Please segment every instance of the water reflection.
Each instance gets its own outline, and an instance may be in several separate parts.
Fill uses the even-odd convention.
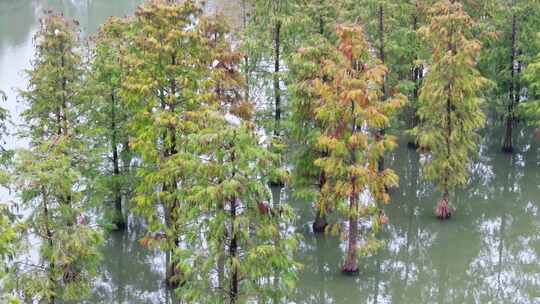
[[[393,203],[384,208],[391,222],[381,237],[387,240],[387,246],[377,254],[364,260],[358,278],[345,277],[338,271],[343,253],[336,238],[314,236],[307,232],[299,256],[305,266],[295,297],[296,303],[539,303],[540,271],[538,261],[540,250],[538,211],[539,201],[539,143],[532,135],[532,130],[524,129],[517,137],[518,145],[525,148],[512,156],[499,153],[502,130],[495,128],[488,131],[479,150],[480,155],[473,165],[473,173],[467,187],[458,193],[454,201],[457,211],[451,221],[440,222],[433,218],[433,208],[438,197],[432,186],[421,179],[418,154],[402,145],[396,152],[390,162],[401,177],[401,188],[393,192]],[[302,217],[312,215],[301,212]]]
[[[388,244],[379,253],[363,259],[358,277],[343,276],[339,271],[343,254],[338,237],[313,235],[308,227],[313,215],[309,202],[293,202],[299,214],[297,229],[304,237],[297,256],[305,266],[292,301],[299,303],[325,304],[338,303],[538,303],[540,282],[539,268],[540,240],[536,233],[540,227],[538,216],[539,172],[538,160],[539,144],[526,129],[516,140],[525,149],[512,156],[499,153],[498,135],[500,131],[495,130],[486,135],[468,187],[457,194],[455,201],[457,212],[451,221],[441,222],[433,218],[433,208],[439,194],[421,178],[418,154],[404,147],[398,149],[390,162],[402,177],[401,188],[393,191],[394,203],[384,208],[392,222],[381,236]],[[105,258],[102,287],[98,288],[95,303],[109,302],[122,303],[165,303],[167,295],[160,282],[163,276],[159,258],[137,246],[136,239],[138,234],[135,230],[126,235],[114,235],[104,252]],[[290,192],[273,189],[275,201],[291,199]],[[133,271],[141,275],[135,277]]]
[[[168,303],[167,299],[169,295],[164,287],[163,281],[164,275],[164,259],[163,255],[156,251],[151,251],[141,247],[138,241],[144,230],[143,225],[130,219],[130,226],[127,232],[116,232],[110,235],[103,250],[104,259],[102,265],[102,271],[91,302],[100,303]]]

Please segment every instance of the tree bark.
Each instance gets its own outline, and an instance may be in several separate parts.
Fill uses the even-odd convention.
[[[413,66],[411,72],[411,79],[414,83],[414,84],[410,116],[409,119],[409,130],[414,128],[419,124],[419,119],[417,113],[417,107],[416,103],[418,102],[421,83],[423,76],[423,68],[420,64],[418,67],[414,61]],[[415,33],[418,29],[418,14],[413,14],[412,24],[412,28]],[[415,149],[419,148],[416,142],[413,138],[409,138],[408,145],[409,148]],[[418,56],[416,53],[415,60],[418,60]]]
[[[250,99],[250,90],[251,80],[249,64],[250,63],[248,54],[247,51],[244,55],[244,66],[245,80],[244,101],[249,101]],[[246,0],[242,0],[242,22],[243,30],[246,30],[248,21],[247,16]]]
[[[326,214],[326,210],[322,210],[322,209],[319,204],[317,208],[314,222],[312,225],[313,232],[316,233],[324,233],[326,228],[328,225]],[[324,170],[321,170],[319,177],[319,192],[321,192],[323,187],[326,182],[326,176],[324,172]]]
[[[229,256],[231,260],[231,279],[229,293],[229,303],[234,304],[237,302],[239,281],[238,278],[238,271],[235,260],[237,259],[237,252],[238,248],[236,230],[235,232],[234,224],[237,215],[236,212],[236,198],[231,201],[230,215],[231,219],[230,227],[231,231],[231,239],[229,249]]]
[[[445,89],[447,95],[446,110],[446,123],[444,135],[446,146],[446,158],[449,163],[452,154],[451,143],[453,129],[452,122],[452,114],[454,110],[452,102],[452,93],[453,79],[451,78]],[[434,214],[441,220],[448,219],[451,217],[452,211],[449,202],[449,183],[450,173],[449,169],[445,169],[443,173],[443,183],[444,191],[442,199],[438,203]],[[454,57],[457,53],[456,47],[453,40],[453,33],[451,30],[448,34],[448,52],[449,50]]]
[[[273,74],[274,81],[273,86],[274,84],[275,109],[275,124],[274,135],[278,136],[280,133],[281,107],[281,103],[280,80],[279,74],[280,70],[280,59],[281,37],[281,28],[282,24],[281,21],[276,21],[274,32],[274,76]]]
[[[49,221],[50,219],[49,214],[48,203],[48,199],[46,193],[44,189],[42,189],[43,201],[43,212],[45,220],[44,222],[47,239],[47,243],[52,250],[54,244],[53,241],[53,233],[50,227]],[[56,284],[56,281],[54,277],[54,274],[56,266],[54,262],[50,260],[49,265],[49,270],[48,277],[49,281],[54,288]],[[49,304],[55,304],[55,297],[56,296],[52,295],[49,300]]]
[[[384,21],[384,8],[382,3],[380,3],[378,12],[379,32],[379,56],[382,64],[385,65],[385,54]],[[382,86],[383,96],[383,100],[386,100],[388,97],[387,83],[386,79],[387,75],[385,75],[383,81]],[[384,171],[385,164],[384,163],[384,155],[381,155],[378,161],[378,171],[380,172]],[[378,135],[376,138],[379,140],[383,140],[385,132],[385,128],[378,130]]]
[[[435,213],[438,218],[442,220],[448,219],[452,216],[452,211],[449,202],[449,192],[448,181],[450,173],[448,169],[445,169],[444,174],[443,180],[444,186],[444,191],[442,199],[438,203],[436,208]],[[452,122],[451,117],[452,111],[451,98],[449,94],[447,101],[446,110],[446,123],[447,121],[445,138],[447,149],[447,159],[451,158],[451,146],[452,126]],[[450,84],[447,92],[450,94]]]
[[[357,242],[358,234],[358,228],[357,213],[358,209],[357,202],[357,196],[358,195],[354,194],[349,197],[350,206],[349,204],[349,230],[348,241],[347,254],[345,262],[342,268],[342,272],[348,274],[354,274],[358,272]],[[352,193],[355,193],[354,188]]]
[[[516,71],[515,66],[517,51],[516,41],[517,39],[517,17],[515,13],[512,16],[512,23],[511,46],[511,51],[510,62],[511,66],[510,71],[511,74],[509,88],[509,100],[507,108],[506,119],[506,128],[505,137],[502,149],[503,152],[508,153],[513,153],[514,151],[512,135],[513,135],[513,125],[515,122],[515,114],[514,112],[516,103],[519,99],[519,92],[517,92],[516,77]]]
[[[60,117],[60,122],[58,134],[61,135],[67,135],[67,98],[66,94],[67,82],[67,78],[64,73],[65,63],[65,56],[64,47],[62,43],[60,46],[61,57],[60,60],[60,65],[62,69],[61,85],[62,93],[61,107],[60,114],[59,119]]]
[[[237,216],[237,199],[233,197],[230,201],[230,235],[231,239],[229,244],[229,248],[230,272],[231,270],[230,276],[229,299],[229,304],[235,304],[237,301],[239,290],[239,281],[237,265],[238,252],[237,233],[235,227],[235,223]],[[231,155],[231,163],[235,164],[236,157],[235,152],[236,151],[232,150]],[[234,179],[236,174],[235,168],[233,167],[232,175],[231,178]],[[236,132],[233,137],[236,138]],[[233,147],[231,144],[231,148]]]
[[[116,101],[114,91],[111,95],[111,129],[112,133],[111,140],[111,145],[113,157],[113,185],[114,207],[113,223],[117,230],[124,230],[126,226],[122,210],[122,200],[121,187],[118,179],[120,176],[119,160],[117,132],[116,119]]]
[[[322,13],[322,6],[325,0],[319,0],[319,4],[320,8],[319,13],[319,34],[320,32],[321,36],[324,36],[325,31],[324,28],[324,21]]]
[[[385,64],[385,47],[384,26],[384,8],[382,2],[379,6],[378,14],[379,36],[379,56],[382,63]],[[386,90],[386,85],[383,85],[383,91],[385,98],[387,93]]]
[[[58,132],[58,136],[68,136],[67,106],[67,98],[66,94],[67,86],[67,78],[64,73],[65,63],[65,49],[62,43],[60,46],[61,57],[60,58],[60,65],[62,69],[61,86],[62,93],[61,104],[59,114],[60,112],[60,126],[58,126],[59,131]],[[70,192],[67,196],[62,199],[62,203],[68,206],[71,206],[72,197]],[[71,214],[67,224],[69,227],[75,223],[75,215]]]
[[[326,228],[328,225],[326,215],[321,209],[317,208],[316,212],[315,219],[312,225],[313,232],[318,234],[323,233],[325,232]]]

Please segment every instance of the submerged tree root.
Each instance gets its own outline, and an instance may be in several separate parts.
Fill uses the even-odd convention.
[[[448,195],[444,195],[444,196],[438,203],[435,211],[435,215],[436,215],[438,219],[443,220],[449,219],[452,215],[454,209],[450,206],[449,201]]]
[[[420,147],[419,146],[415,141],[408,141],[407,144],[407,146],[409,149],[416,150]]]
[[[317,212],[315,220],[312,225],[313,232],[317,234],[324,233],[328,224],[326,220],[326,217],[320,214],[320,213],[317,209]]]
[[[348,257],[346,262],[345,263],[342,268],[342,273],[348,275],[354,275],[358,273],[358,266],[357,262],[356,257],[351,257],[353,258]]]
[[[182,272],[180,268],[174,265],[170,265],[170,270],[169,276],[165,281],[167,287],[170,288],[174,289],[179,287],[183,285],[182,274]]]
[[[506,145],[502,147],[501,151],[504,153],[508,154],[512,154],[514,153],[514,149],[513,146],[506,146]]]

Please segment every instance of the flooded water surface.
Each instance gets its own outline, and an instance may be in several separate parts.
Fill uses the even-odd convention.
[[[384,208],[391,221],[379,238],[386,240],[386,246],[375,255],[366,257],[361,261],[359,274],[353,277],[345,276],[340,273],[344,247],[337,236],[313,236],[310,227],[313,216],[310,202],[293,201],[290,190],[281,190],[281,199],[291,201],[299,215],[296,226],[303,238],[297,258],[304,265],[292,302],[297,303],[328,304],[377,303],[540,303],[540,142],[533,134],[533,129],[523,128],[516,136],[517,151],[513,156],[499,153],[503,132],[498,128],[491,128],[484,134],[469,184],[456,194],[454,201],[457,211],[450,221],[440,222],[433,217],[433,209],[440,195],[430,184],[423,181],[420,166],[422,160],[416,151],[408,149],[404,143],[389,157],[388,165],[395,169],[401,178],[400,188],[392,191],[392,203]],[[132,13],[141,0],[0,0],[0,88],[8,94],[7,106],[16,122],[23,106],[17,103],[17,89],[26,87],[23,70],[29,68],[33,53],[32,38],[39,26],[39,17],[44,8],[53,8],[79,20],[84,34],[92,33],[111,15],[121,16]],[[128,233],[111,234],[103,250],[104,259],[100,278],[90,303],[167,303],[172,301],[162,283],[164,257],[155,252],[145,250],[137,243],[143,229],[133,220]],[[207,11],[214,12],[223,10],[234,20],[238,11],[238,4],[225,0],[208,2]],[[22,144],[12,137],[9,141],[11,148]]]

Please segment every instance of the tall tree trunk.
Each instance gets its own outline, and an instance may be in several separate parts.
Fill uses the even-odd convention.
[[[172,255],[175,247],[178,247],[179,243],[178,234],[174,233],[173,244],[168,240],[170,248],[167,249],[166,254],[166,282],[167,286],[174,288],[178,287],[180,281],[177,276],[178,274],[178,268],[172,262]],[[162,154],[165,160],[166,159],[177,153],[176,144],[175,128],[169,125],[162,133],[163,149]],[[170,205],[166,202],[162,202],[165,214],[165,226],[170,230],[175,231],[176,221],[174,215],[178,202],[174,198]],[[159,93],[159,97],[162,110],[166,110],[174,113],[176,105],[174,102],[167,102],[164,91],[162,89]],[[166,192],[168,191],[175,192],[177,187],[176,178],[172,177],[169,181],[164,181],[162,184],[162,192]],[[175,80],[170,80],[170,96],[175,96],[176,92],[176,84]],[[169,146],[167,144],[168,140],[167,135],[171,137]],[[172,56],[172,64],[175,64],[176,60]]]
[[[113,184],[114,208],[113,223],[118,230],[124,230],[126,226],[122,210],[122,199],[121,188],[120,184],[118,180],[120,176],[119,160],[117,132],[116,119],[116,101],[114,91],[111,95],[111,129],[112,133],[111,140],[111,146],[113,157]]]
[[[358,195],[354,194],[349,197],[349,230],[348,239],[347,254],[345,262],[342,268],[342,272],[349,274],[353,274],[358,272],[357,242],[358,234],[358,213],[357,196]],[[353,188],[353,193],[355,193]]]
[[[42,188],[43,202],[43,210],[45,230],[47,239],[47,243],[51,250],[52,250],[54,246],[53,239],[53,233],[50,227],[50,220],[48,202],[48,197],[46,193],[45,189]],[[56,287],[56,280],[54,274],[56,266],[54,261],[49,261],[49,268],[48,279],[53,288]],[[53,293],[49,299],[49,304],[55,304],[55,297]]]
[[[324,233],[326,228],[328,225],[326,214],[324,212],[321,208],[317,208],[314,223],[313,221],[312,228],[314,233]]]
[[[384,31],[385,31],[384,24],[385,26],[384,19],[384,8],[382,3],[379,4],[378,14],[379,36],[379,56],[382,64],[385,64],[385,42]],[[387,77],[385,74],[382,86],[383,96],[383,100],[386,100],[388,98],[387,81]],[[384,155],[381,155],[378,161],[378,171],[381,172],[384,170]],[[385,132],[385,128],[378,130],[377,140],[383,140]]]
[[[442,199],[438,203],[435,212],[437,218],[443,220],[451,218],[452,212],[449,200],[449,188],[448,181],[450,173],[448,169],[445,169],[443,173],[444,175],[444,190]],[[447,150],[446,158],[450,160],[451,154],[452,119],[451,118],[452,112],[452,108],[450,95],[449,95],[447,100],[446,111],[446,123],[447,121],[445,139]],[[447,90],[448,94],[450,93],[450,85]]]
[[[419,124],[419,119],[417,113],[417,105],[419,98],[419,94],[422,80],[423,76],[423,67],[420,65],[416,66],[416,62],[418,59],[418,53],[415,56],[415,62],[413,62],[413,66],[411,72],[411,80],[414,84],[412,95],[411,110],[409,118],[409,130],[414,128]],[[418,29],[418,15],[414,12],[412,19],[412,29],[415,33]],[[409,148],[416,149],[418,148],[418,146],[415,139],[409,137],[408,146]],[[417,3],[417,10],[419,9]]]
[[[238,253],[237,232],[235,228],[235,223],[237,216],[237,197],[231,199],[230,204],[230,235],[231,239],[229,245],[229,251],[230,271],[231,271],[230,275],[229,298],[229,304],[234,304],[237,302],[239,290],[239,281],[237,263]],[[231,155],[231,163],[235,164],[236,156],[234,150],[232,150]],[[234,179],[236,174],[235,166],[234,168],[233,166],[232,177],[230,178]],[[235,132],[233,138],[236,138],[236,132]],[[231,144],[231,148],[233,147]]]
[[[379,58],[384,65],[385,63],[385,38],[384,33],[385,29],[384,26],[384,13],[385,15],[383,4],[381,3],[379,4],[378,13],[378,20],[379,42]],[[385,99],[387,92],[386,86],[384,83],[383,88],[383,92]]]
[[[231,200],[230,217],[231,222],[230,225],[231,235],[231,239],[229,249],[229,257],[231,261],[231,277],[229,293],[229,303],[234,304],[237,302],[239,283],[237,264],[236,265],[237,254],[238,247],[237,240],[237,235],[234,227],[234,223],[236,219],[236,199]]]
[[[312,225],[312,229],[314,233],[324,233],[326,228],[328,225],[326,213],[326,210],[322,210],[319,203],[319,205],[316,209],[315,219]],[[319,12],[319,34],[323,37],[325,33],[324,26],[325,26],[323,17],[322,6],[325,0],[319,0],[320,9]],[[320,193],[326,181],[326,177],[324,171],[325,170],[321,170],[319,177],[319,193]],[[323,157],[327,155],[326,150],[323,154]]]
[[[178,248],[180,244],[179,235],[177,232],[177,226],[176,211],[179,207],[179,202],[173,194],[173,199],[170,206],[168,217],[169,223],[167,226],[174,231],[174,248]],[[164,143],[166,156],[172,156],[178,153],[177,146],[176,130],[174,126],[169,125],[165,134],[169,133],[170,139],[170,145],[166,145],[167,141],[165,137]],[[178,287],[181,281],[179,270],[174,263],[170,263],[167,275],[167,283],[172,287]],[[166,109],[165,105],[168,105],[168,111],[174,114],[178,101],[174,99],[167,101],[163,92],[160,93],[161,100],[163,109]],[[168,188],[167,186],[167,182],[164,183],[164,189],[169,188],[172,193],[176,193],[178,186],[176,177],[170,177]],[[177,88],[177,81],[172,77],[169,81],[169,92],[172,97],[176,96]],[[176,55],[172,54],[170,60],[170,64],[174,66],[177,65]],[[172,257],[172,249],[170,254]]]
[[[314,233],[323,233],[328,225],[326,214],[326,210],[323,210],[321,206],[320,205],[316,208],[316,212],[315,219],[312,225],[312,230],[313,228]],[[323,186],[326,182],[326,176],[324,172],[324,170],[321,170],[319,177],[319,192],[322,191]]]
[[[60,45],[60,48],[62,55],[60,59],[60,64],[62,68],[61,86],[62,92],[60,111],[61,126],[58,126],[59,130],[59,136],[67,136],[68,134],[67,108],[68,107],[67,102],[66,89],[67,91],[67,78],[64,73],[65,62],[64,47],[63,45]],[[62,203],[68,206],[71,206],[72,197],[70,192],[66,197],[62,199]],[[75,213],[71,212],[70,217],[68,220],[67,225],[70,226],[74,225],[75,221],[76,221],[75,217],[76,217]]]
[[[453,107],[452,102],[452,93],[453,79],[451,79],[445,89],[447,95],[446,110],[446,126],[444,126],[445,132],[446,155],[447,160],[451,159],[452,151],[451,147],[453,143],[451,142],[453,129],[452,122]],[[449,186],[448,181],[450,177],[450,173],[448,169],[444,169],[443,183],[444,190],[442,199],[438,203],[435,211],[436,217],[442,220],[451,218],[452,212],[449,200]],[[448,44],[447,49],[451,52],[452,56],[456,56],[457,52],[453,36],[454,34],[451,30],[448,34]]]
[[[319,0],[319,7],[320,5],[319,14],[319,34],[320,32],[321,36],[324,36],[325,31],[324,28],[324,21],[322,13],[322,6],[325,0]]]
[[[349,230],[347,252],[346,260],[342,268],[342,272],[348,274],[353,274],[358,271],[357,252],[358,224],[358,194],[355,186],[356,182],[356,178],[354,177],[349,181],[352,188],[349,197]],[[351,133],[356,134],[358,127],[356,123],[355,108],[355,104],[351,101],[352,128]],[[356,164],[356,150],[349,150],[351,162]]]
[[[60,49],[62,54],[62,55],[60,59],[61,60],[60,64],[62,69],[61,86],[62,91],[61,108],[61,112],[60,110],[61,116],[61,126],[58,127],[63,131],[58,132],[60,133],[59,134],[67,135],[67,98],[66,94],[67,82],[67,78],[64,73],[65,62],[64,47],[61,43]]]
[[[280,133],[281,107],[280,77],[279,75],[280,69],[280,59],[281,37],[281,28],[282,24],[279,20],[275,22],[274,35],[274,73],[273,78],[275,105],[275,124],[274,135],[278,136]]]
[[[247,51],[244,55],[244,66],[245,80],[244,101],[248,102],[249,100],[250,102],[250,96],[251,80],[249,64],[249,57]],[[246,0],[242,0],[242,29],[245,31],[247,27],[247,15]]]
[[[514,112],[516,103],[519,99],[519,92],[517,92],[516,77],[516,71],[515,67],[517,51],[517,17],[515,13],[512,16],[511,50],[510,63],[511,65],[510,72],[509,97],[506,116],[506,128],[505,137],[502,149],[503,152],[509,153],[513,153],[514,150],[512,137],[513,133],[513,125],[515,122],[515,114]]]

